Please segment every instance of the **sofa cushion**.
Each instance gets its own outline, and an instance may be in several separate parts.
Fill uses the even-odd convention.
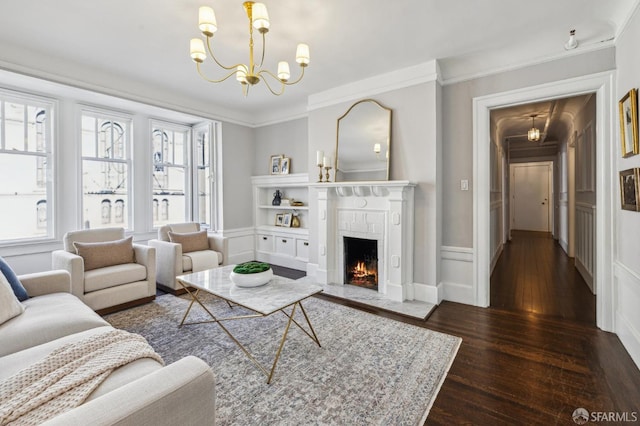
[[[119,240],[103,242],[83,243],[77,241],[73,243],[78,255],[84,259],[84,270],[87,271],[104,267],[129,263],[133,263],[135,260],[132,242],[132,236]]]
[[[193,264],[192,255],[198,255],[201,251],[191,252],[190,251],[189,255],[182,255],[182,264],[183,272],[193,271]],[[212,263],[206,269],[212,269],[218,267],[222,262],[222,254],[218,252],[211,250],[205,250],[205,252],[214,253],[216,260]]]
[[[0,358],[0,382],[35,363],[43,359],[54,350],[64,345],[77,342],[90,337],[113,330],[112,326],[101,326],[77,333],[71,334],[52,341],[31,347]],[[86,401],[94,399],[102,395],[159,369],[163,366],[155,360],[148,358],[144,358],[130,363],[116,369],[91,393]]]
[[[145,280],[147,276],[147,271],[145,266],[135,263],[126,263],[92,270],[85,272],[84,279],[84,291],[87,293],[124,284]]]
[[[29,298],[26,290],[11,267],[8,264],[1,256],[0,258],[0,271],[5,277],[9,283],[14,293],[19,301],[23,301]]]
[[[188,233],[178,233],[170,231],[168,234],[169,236],[170,242],[181,244],[183,253],[187,253],[197,251],[208,250],[209,246],[207,234],[206,229],[201,231],[194,232]]]
[[[24,307],[17,298],[12,289],[10,284],[4,275],[0,272],[0,325],[23,313]]]
[[[53,293],[31,298],[23,302],[25,309],[22,314],[0,325],[0,356],[2,356],[57,339],[64,336],[109,324],[76,297],[68,293]]]

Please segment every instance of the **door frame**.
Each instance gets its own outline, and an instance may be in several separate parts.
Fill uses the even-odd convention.
[[[510,230],[513,229],[513,220],[515,207],[515,203],[513,201],[513,195],[515,186],[514,171],[515,167],[536,166],[547,166],[548,182],[547,189],[548,193],[547,206],[547,232],[552,232],[555,221],[554,215],[553,202],[555,196],[554,191],[554,169],[553,171],[554,161],[532,161],[530,162],[514,162],[509,164],[509,170],[510,176],[509,183],[509,224]]]
[[[598,159],[596,166],[596,238],[598,242],[596,246],[596,272],[594,276],[594,288],[597,294],[596,307],[596,321],[599,328],[612,332],[614,325],[615,305],[613,283],[613,257],[615,220],[614,209],[615,182],[612,176],[617,143],[615,122],[617,102],[615,98],[614,70],[595,74],[473,98],[473,213],[473,286],[476,306],[488,307],[490,303],[490,166],[490,110],[493,109],[596,92],[596,155]]]

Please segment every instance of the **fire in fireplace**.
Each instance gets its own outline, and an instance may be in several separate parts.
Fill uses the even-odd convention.
[[[377,240],[365,239],[349,237],[344,237],[344,283],[358,286],[374,290],[378,290],[378,265]]]

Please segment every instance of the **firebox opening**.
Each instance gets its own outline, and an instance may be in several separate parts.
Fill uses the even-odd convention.
[[[350,284],[374,290],[378,290],[378,245],[376,240],[365,239],[349,237],[344,237],[344,280],[345,284]]]

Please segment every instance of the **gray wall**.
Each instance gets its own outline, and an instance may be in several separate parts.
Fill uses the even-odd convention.
[[[440,86],[435,81],[371,96],[377,101],[392,110],[392,132],[390,164],[390,180],[407,180],[417,183],[415,194],[414,275],[414,282],[436,286],[439,278],[439,235],[440,229],[437,212],[440,207],[438,185],[439,162],[440,152],[439,148]],[[309,114],[309,144],[307,160],[308,169],[312,182],[317,172],[315,164],[317,150],[323,150],[327,156],[335,157],[335,147],[337,119],[344,114],[355,101],[351,101],[313,110]],[[312,244],[310,252],[310,263],[318,263],[317,247]],[[317,221],[316,209],[310,204],[310,221]],[[317,241],[317,236],[311,228],[310,241]]]
[[[607,48],[515,70],[443,86],[443,179],[442,183],[443,193],[443,246],[473,247],[473,182],[470,183],[471,191],[459,191],[460,179],[471,179],[473,174],[473,118],[472,101],[476,97],[508,91],[610,70],[615,68],[615,48]]]
[[[222,156],[223,178],[223,218],[222,229],[227,230],[253,226],[252,211],[252,189],[250,177],[254,168],[254,129],[236,124],[222,123]]]
[[[269,166],[269,160],[272,155],[283,154],[287,157],[291,158],[290,173],[307,173],[308,132],[307,117],[294,120],[285,122],[256,128],[254,131],[255,136],[253,175],[266,175],[270,173]]]

